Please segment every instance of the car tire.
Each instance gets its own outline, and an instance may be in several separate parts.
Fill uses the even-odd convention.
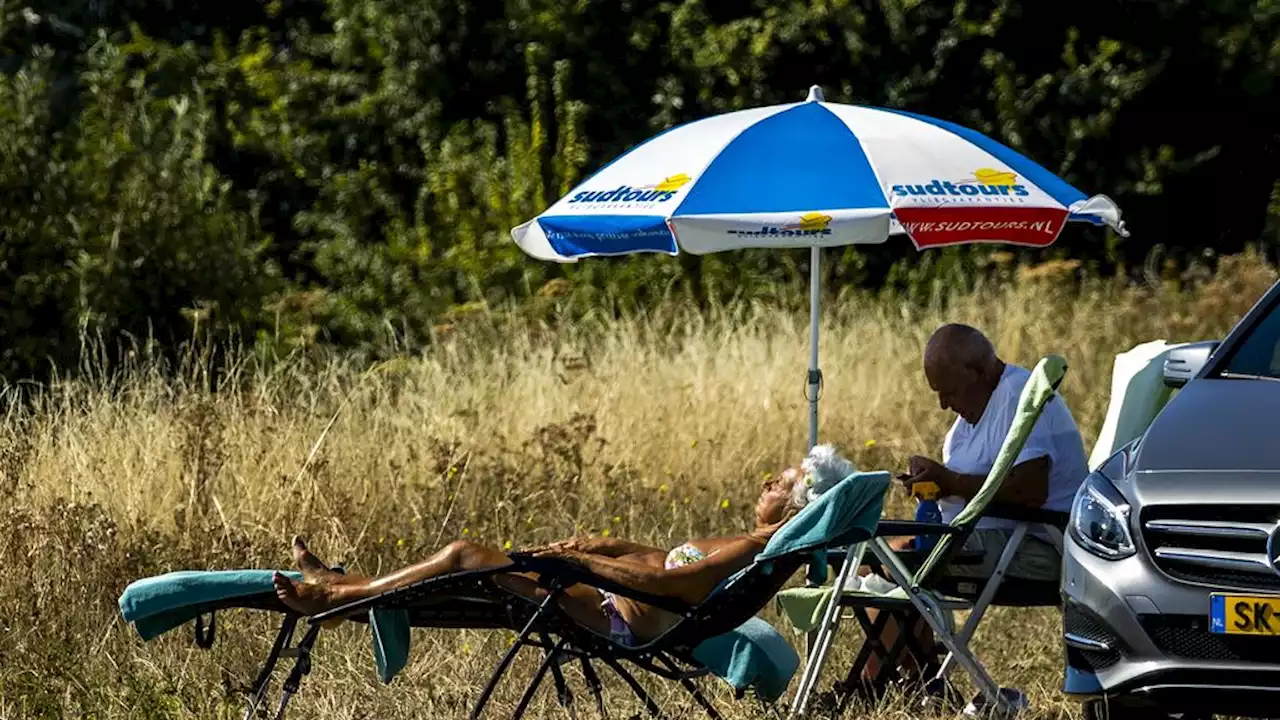
[[[1083,712],[1084,720],[1213,720],[1213,714],[1183,713],[1168,712],[1159,708],[1128,706],[1120,703],[1110,702],[1104,699],[1087,700],[1083,706]]]

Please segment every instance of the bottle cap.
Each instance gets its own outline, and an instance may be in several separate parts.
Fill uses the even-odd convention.
[[[932,482],[923,481],[911,484],[911,495],[921,500],[936,500],[940,493],[940,490],[937,484]]]

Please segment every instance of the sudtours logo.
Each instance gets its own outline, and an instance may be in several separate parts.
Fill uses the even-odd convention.
[[[682,173],[665,178],[662,182],[654,184],[635,186],[624,184],[608,190],[587,190],[576,193],[568,200],[568,204],[588,204],[594,207],[622,207],[646,205],[666,202],[672,199],[682,187],[692,181],[688,175]]]
[[[934,179],[926,183],[892,185],[891,192],[899,198],[908,198],[945,203],[973,200],[985,202],[1016,203],[1030,195],[1029,187],[1018,181],[1018,176],[1014,172],[987,168],[981,168],[974,171],[973,176],[958,181]]]
[[[759,229],[747,230],[732,229],[725,231],[729,234],[740,237],[758,237],[771,236],[792,237],[827,236],[832,233],[829,225],[832,220],[831,216],[816,212],[809,212],[799,217],[798,222],[778,226],[762,225]]]

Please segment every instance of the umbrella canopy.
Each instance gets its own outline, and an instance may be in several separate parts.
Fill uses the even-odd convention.
[[[818,398],[822,377],[818,364],[819,251],[822,247],[883,243],[891,234],[906,233],[918,249],[983,242],[1042,247],[1052,244],[1068,221],[1088,222],[1127,235],[1117,206],[1104,195],[1087,196],[1029,158],[973,130],[946,121],[902,111],[825,102],[815,85],[804,102],[749,109],[709,117],[670,129],[624,153],[535,218],[512,229],[512,238],[526,253],[543,260],[575,263],[579,258],[648,252],[701,254],[744,248],[811,248],[811,354],[809,374],[809,447],[817,443]]]
[[[534,219],[512,230],[513,238],[530,256],[567,263],[579,258],[648,252],[701,254],[741,248],[821,247],[884,242],[891,234],[906,233],[917,248],[984,242],[1042,247],[1052,244],[1067,221],[1084,221],[1125,232],[1117,206],[1106,196],[1089,197],[1040,165],[980,133],[946,121],[901,111],[824,102],[816,86],[806,102],[749,109],[710,117],[679,126],[651,138],[613,161]]]

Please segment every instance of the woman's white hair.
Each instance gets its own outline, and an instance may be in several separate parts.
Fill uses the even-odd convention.
[[[840,455],[832,445],[826,444],[813,447],[802,462],[801,467],[805,473],[804,477],[792,487],[791,504],[799,510],[842,480],[856,472],[856,468],[852,462]]]

